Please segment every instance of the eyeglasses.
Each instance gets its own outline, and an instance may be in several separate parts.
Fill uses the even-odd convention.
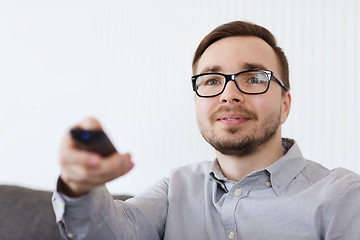
[[[249,70],[245,71],[242,71],[238,73],[230,75],[219,73],[204,73],[192,76],[192,83],[193,89],[199,97],[212,97],[222,94],[228,82],[234,81],[239,91],[240,91],[246,94],[262,94],[266,92],[269,88],[270,82],[273,77],[279,84],[282,87],[287,91],[286,87],[282,80],[278,77],[271,71],[265,70]]]

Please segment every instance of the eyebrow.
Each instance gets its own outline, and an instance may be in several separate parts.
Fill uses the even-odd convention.
[[[264,65],[257,63],[243,63],[241,67],[242,71],[251,70],[267,70],[269,69],[264,66]]]
[[[264,65],[257,63],[250,63],[246,62],[242,64],[241,64],[239,68],[240,69],[242,69],[239,71],[256,70],[269,70]],[[222,72],[223,68],[222,67],[218,65],[214,65],[214,66],[205,67],[200,73],[215,72]]]
[[[223,70],[221,66],[215,65],[213,66],[205,67],[200,73],[215,72],[221,72]]]

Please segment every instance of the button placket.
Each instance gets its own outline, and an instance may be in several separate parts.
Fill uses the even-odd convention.
[[[229,231],[228,238],[230,239],[234,239],[235,237],[235,233],[231,231],[230,233]]]
[[[235,210],[239,201],[241,201],[242,198],[244,193],[242,187],[241,189],[238,184],[238,186],[233,186],[230,191],[229,191],[220,211],[221,213],[222,221],[224,225],[225,229],[225,236],[223,236],[227,239],[237,239],[237,227],[234,214],[235,214]]]
[[[242,195],[242,189],[240,188],[236,188],[234,191],[235,196],[239,196],[238,197]]]

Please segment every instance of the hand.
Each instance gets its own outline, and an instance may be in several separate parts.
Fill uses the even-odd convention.
[[[62,143],[60,151],[60,155],[61,173],[60,178],[62,182],[62,189],[63,193],[71,197],[77,197],[86,194],[94,188],[107,182],[117,178],[129,172],[134,167],[130,154],[123,154],[115,153],[105,158],[98,154],[78,149],[75,146],[75,142],[68,131]],[[76,126],[88,130],[101,130],[102,128],[100,124],[96,119],[89,118],[86,119]]]

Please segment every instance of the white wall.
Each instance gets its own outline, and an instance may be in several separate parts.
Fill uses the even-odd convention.
[[[293,104],[290,118],[283,128],[284,136],[296,138],[306,157],[319,162],[329,168],[343,166],[360,174],[360,128],[357,123],[360,119],[360,45],[360,2],[355,0],[237,0],[119,1],[71,0],[59,1],[31,0],[0,0],[0,184],[13,184],[49,190],[53,189],[60,170],[57,157],[60,141],[67,128],[87,116],[94,116],[100,119],[120,151],[129,151],[133,154],[136,167],[130,174],[109,184],[110,190],[115,193],[135,193],[143,190],[168,173],[174,167],[202,160],[212,160],[214,156],[213,150],[207,145],[198,132],[194,115],[193,98],[190,81],[192,56],[198,43],[207,33],[220,24],[234,20],[249,20],[269,28],[275,35],[288,56],[290,64]]]

